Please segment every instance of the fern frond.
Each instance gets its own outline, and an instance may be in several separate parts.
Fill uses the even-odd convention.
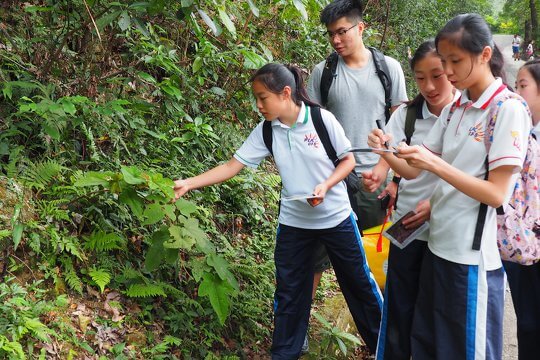
[[[106,233],[102,231],[95,233],[88,237],[85,237],[86,242],[84,246],[86,250],[97,251],[107,251],[115,249],[123,249],[125,246],[126,240],[119,235],[115,233]]]
[[[105,286],[110,283],[111,277],[111,275],[106,271],[102,269],[91,269],[88,273],[92,279],[99,287],[101,291],[101,293],[103,293]]]
[[[44,162],[38,163],[29,163],[27,167],[24,171],[20,178],[22,180],[23,184],[29,187],[41,190],[45,189],[45,187],[49,185],[53,178],[59,175],[66,168],[54,160],[51,159]]]
[[[82,281],[76,272],[73,266],[71,259],[68,257],[64,257],[61,261],[63,265],[64,269],[64,278],[69,287],[74,290],[80,294],[82,294],[83,289],[83,285]]]
[[[161,296],[166,297],[163,285],[158,283],[150,284],[142,284],[134,284],[130,286],[126,292],[126,295],[130,297],[154,297]]]
[[[54,200],[36,200],[36,206],[41,218],[53,220],[59,220],[70,221],[69,210],[61,208],[70,201],[66,199],[56,199]]]

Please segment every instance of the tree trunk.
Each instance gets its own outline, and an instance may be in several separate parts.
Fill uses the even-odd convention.
[[[531,16],[531,32],[532,30],[531,38],[535,40],[536,41],[538,41],[538,15],[536,7],[536,0],[529,0]]]

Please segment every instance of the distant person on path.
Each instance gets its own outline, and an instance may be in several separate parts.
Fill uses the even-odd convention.
[[[514,61],[520,60],[520,56],[519,54],[521,42],[521,39],[518,34],[514,34],[514,36],[512,40],[512,45],[513,57]]]
[[[503,261],[509,284],[517,321],[518,356],[520,360],[536,360],[540,357],[537,344],[540,340],[540,262],[533,265],[526,266],[511,262]],[[527,102],[531,111],[534,128],[533,133],[540,141],[540,59],[526,62],[518,72],[516,83],[516,90]]]
[[[428,230],[403,249],[390,243],[384,301],[384,307],[376,358],[378,360],[409,360],[411,356],[410,337],[415,304],[419,288],[419,278],[421,265],[427,248]],[[412,135],[409,140],[411,145],[421,144],[438,118],[444,107],[453,101],[458,94],[448,79],[436,50],[434,40],[429,40],[420,45],[411,57],[410,64],[418,88],[420,92],[413,100],[401,105],[392,115],[385,130],[400,139],[407,139],[407,125],[411,120],[410,115],[414,116]],[[424,172],[417,179],[409,180],[394,177],[393,181],[399,184],[399,198],[398,205],[392,216],[393,223],[413,209],[417,214],[403,222],[409,227],[416,228],[429,220],[430,214],[429,199],[439,178],[434,173]],[[375,191],[387,176],[389,166],[383,159],[372,170],[363,173],[364,186],[370,191]]]
[[[359,332],[370,349],[375,350],[382,308],[382,295],[370,273],[358,228],[347,195],[346,185],[342,180],[351,172],[355,165],[354,156],[349,152],[351,145],[339,123],[331,113],[319,107],[307,97],[301,72],[298,67],[278,64],[267,64],[257,71],[251,79],[253,92],[258,110],[265,118],[253,131],[229,161],[195,177],[175,181],[174,191],[177,198],[184,195],[187,191],[222,182],[235,176],[246,166],[254,168],[265,158],[271,154],[264,141],[263,132],[264,122],[271,122],[272,134],[272,153],[282,180],[281,202],[275,252],[276,286],[274,305],[274,329],[271,351],[273,359],[299,359],[307,330],[312,299],[314,243],[320,242],[325,245],[344,296]],[[315,111],[320,111],[321,119],[327,130],[330,141],[340,161],[337,167],[329,158],[314,126],[313,119]],[[284,201],[284,196],[311,195],[315,198]]]
[[[337,55],[336,74],[328,91],[327,101],[322,101],[321,90],[321,82],[326,61],[321,62],[315,66],[309,80],[308,91],[310,97],[323,105],[334,114],[343,127],[353,146],[365,146],[369,132],[376,126],[376,120],[386,120],[386,111],[391,112],[407,99],[404,74],[400,65],[396,60],[388,56],[384,57],[388,69],[391,86],[389,97],[391,109],[387,109],[385,90],[377,73],[372,53],[363,43],[363,33],[366,26],[363,20],[361,0],[336,0],[327,5],[321,13],[320,20],[326,26],[329,40]],[[355,213],[358,217],[361,228],[366,229],[383,223],[386,212],[377,196],[387,186],[385,180],[376,192],[371,193],[361,189],[352,200],[356,203]],[[357,174],[369,170],[376,164],[379,158],[376,154],[364,153],[355,153]],[[316,263],[316,275],[314,281],[314,293],[322,274],[328,267],[328,262],[323,249],[319,248]],[[374,347],[370,350],[375,351]]]
[[[504,295],[504,273],[497,244],[496,208],[507,202],[524,159],[531,118],[521,101],[511,98],[501,103],[493,134],[485,134],[492,98],[510,91],[503,82],[503,56],[494,42],[488,25],[479,14],[461,14],[450,20],[439,32],[435,40],[436,46],[448,78],[456,88],[462,90],[461,98],[445,108],[421,146],[400,145],[398,157],[390,153],[381,153],[389,165],[405,178],[415,178],[425,171],[432,172],[443,180],[438,182],[431,198],[430,236],[421,271],[419,291],[414,314],[411,337],[412,359],[477,359],[502,360]],[[381,148],[384,141],[391,141],[391,137],[376,128],[369,137],[369,147]],[[474,242],[480,203],[488,205],[479,244]],[[487,151],[483,136],[489,136],[493,139],[489,154],[489,169],[486,168]]]

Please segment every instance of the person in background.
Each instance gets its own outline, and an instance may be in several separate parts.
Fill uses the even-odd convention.
[[[516,61],[520,60],[520,56],[519,52],[521,43],[521,39],[518,34],[514,34],[514,36],[512,40],[512,45],[513,57],[514,61]]]
[[[511,262],[503,261],[503,265],[506,272],[517,320],[518,355],[520,360],[535,360],[539,357],[537,347],[540,336],[540,263],[526,266]],[[540,59],[529,61],[522,66],[518,72],[516,83],[516,90],[526,101],[530,109],[534,126],[533,135],[540,141]]]
[[[359,231],[347,195],[346,185],[342,180],[351,172],[355,164],[353,155],[349,152],[351,145],[339,123],[330,112],[319,108],[307,97],[300,69],[294,66],[285,66],[281,64],[267,64],[257,71],[251,79],[253,92],[258,110],[266,118],[251,133],[248,138],[229,161],[195,177],[175,181],[174,191],[177,198],[184,195],[187,191],[222,182],[235,176],[246,166],[255,168],[265,158],[271,155],[270,150],[266,147],[263,136],[264,121],[271,121],[272,131],[273,156],[282,181],[281,197],[308,194],[309,198],[281,202],[275,249],[276,285],[274,304],[274,329],[271,351],[273,359],[299,359],[307,330],[312,299],[313,275],[313,243],[320,242],[325,246],[333,266],[342,291],[359,332],[370,349],[375,352],[382,307],[382,295],[369,270]],[[312,111],[320,111],[332,145],[340,161],[337,166],[330,160],[319,139],[312,120]]]
[[[394,244],[390,244],[384,300],[383,317],[381,323],[376,359],[401,360],[409,360],[411,355],[410,337],[415,304],[419,287],[419,278],[421,265],[427,246],[428,233],[426,230],[402,250]],[[433,40],[428,40],[420,45],[410,60],[410,66],[420,93],[412,100],[400,106],[392,115],[385,130],[400,139],[406,139],[406,122],[409,114],[415,114],[414,131],[410,140],[411,145],[421,144],[436,121],[444,107],[449,104],[459,95],[447,78]],[[403,222],[408,227],[416,228],[429,220],[430,214],[429,199],[438,179],[434,173],[424,172],[411,181],[394,176],[393,181],[399,184],[399,205],[392,215],[393,223],[413,209],[416,214]],[[387,176],[389,165],[381,159],[373,169],[362,174],[364,187],[369,191],[375,191]],[[386,190],[380,194],[386,194]]]
[[[377,119],[385,119],[386,105],[384,88],[377,74],[372,54],[364,44],[363,36],[366,25],[363,20],[363,8],[360,0],[335,0],[327,5],[320,14],[321,23],[326,27],[330,43],[338,55],[336,71],[337,75],[333,80],[325,107],[334,114],[343,127],[353,146],[362,146],[366,143],[367,137]],[[353,200],[356,204],[355,212],[363,230],[383,223],[386,212],[377,196],[387,185],[386,179],[377,191],[371,193],[361,189]],[[404,75],[400,63],[391,57],[385,56],[392,84],[390,94],[392,111],[407,99]],[[321,80],[326,61],[322,61],[314,67],[309,80],[308,89],[309,97],[322,104],[321,93]],[[355,153],[357,174],[369,170],[377,163],[379,158],[376,154],[362,153]],[[317,251],[316,270],[313,291],[314,295],[323,271],[329,268],[328,258],[320,245]]]
[[[411,333],[411,353],[413,359],[479,359],[502,360],[502,328],[504,304],[504,273],[497,244],[496,208],[508,202],[516,179],[523,163],[531,122],[527,109],[520,100],[510,98],[499,105],[498,117],[492,134],[486,134],[491,99],[510,91],[504,83],[503,58],[484,19],[479,14],[461,14],[450,20],[437,34],[435,44],[449,81],[463,93],[458,100],[445,108],[421,146],[399,145],[399,154],[380,153],[390,166],[406,179],[417,178],[423,170],[434,173],[444,181],[439,181],[431,197],[430,232],[427,251],[421,269],[419,290],[415,308]],[[392,137],[375,128],[370,135],[368,145],[380,149],[385,141],[390,141]],[[480,203],[488,205],[479,244],[474,242]],[[492,145],[488,155],[483,136],[492,137]]]

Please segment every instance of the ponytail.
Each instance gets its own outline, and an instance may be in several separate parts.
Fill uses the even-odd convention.
[[[489,63],[492,74],[496,77],[500,77],[505,85],[506,84],[507,84],[506,74],[504,70],[504,59],[502,54],[499,48],[496,44],[493,44],[493,50],[491,59]]]
[[[321,106],[310,99],[308,95],[306,90],[304,81],[302,71],[299,67],[291,64],[285,65],[288,70],[294,75],[296,91],[293,97],[294,102],[298,105],[300,105],[300,102],[303,102],[310,106]]]
[[[285,86],[289,86],[291,89],[291,98],[296,105],[300,105],[303,102],[310,106],[321,106],[308,97],[303,78],[301,69],[294,65],[286,65],[274,63],[269,63],[260,68],[251,78],[249,82],[259,81],[270,91],[276,94],[282,93]]]

